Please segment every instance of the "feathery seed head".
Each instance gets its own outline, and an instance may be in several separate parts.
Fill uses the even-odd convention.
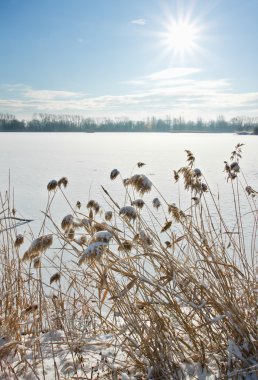
[[[117,169],[113,169],[111,172],[110,177],[111,180],[113,180],[119,175],[119,171]]]
[[[135,236],[136,240],[143,244],[149,245],[149,246],[153,244],[153,241],[149,235],[150,234],[147,234],[144,230],[140,230],[139,232],[140,233]]]
[[[61,223],[61,228],[65,231],[66,231],[73,227],[74,219],[73,215],[69,214],[67,215],[63,218],[63,219]]]
[[[134,206],[140,209],[142,209],[145,203],[142,199],[137,199],[131,202],[132,206]]]
[[[120,209],[119,214],[120,215],[126,219],[131,220],[135,220],[137,216],[137,214],[134,207],[130,206],[125,206]]]
[[[75,234],[75,229],[74,228],[70,228],[67,232],[67,238],[70,240],[74,240]]]
[[[34,259],[33,264],[34,268],[39,269],[37,268],[41,268],[41,261],[39,257],[38,257]]]
[[[96,223],[98,222],[94,223],[93,227],[93,231],[96,232],[102,231],[105,230],[109,230],[110,226],[106,223],[105,222],[101,223]]]
[[[83,245],[87,243],[87,236],[85,235],[81,235],[80,237],[76,239],[77,244],[82,245]]]
[[[79,260],[78,264],[81,265],[85,262],[89,260],[90,261],[94,259],[100,259],[101,256],[104,252],[108,245],[107,243],[103,242],[94,242],[89,245],[86,250],[84,250]]]
[[[178,222],[181,220],[181,219],[186,217],[185,213],[181,210],[174,204],[170,204],[168,207],[168,212],[173,216],[177,223]]]
[[[196,205],[198,204],[200,199],[197,197],[192,197],[192,199]]]
[[[58,184],[56,180],[52,180],[48,183],[47,188],[47,190],[50,191],[52,191],[56,189],[58,185]]]
[[[247,194],[252,196],[253,197],[254,197],[258,194],[257,191],[254,190],[251,186],[247,186],[245,190],[246,190]]]
[[[50,284],[55,283],[53,282],[58,282],[60,280],[61,276],[62,275],[58,272],[56,273],[55,274],[51,276],[50,280]]]
[[[124,240],[118,247],[118,249],[119,251],[130,252],[133,246],[132,242],[127,240]]]
[[[60,180],[59,178],[58,185],[60,187],[63,185],[64,188],[66,188],[68,184],[68,180],[67,177],[62,177]]]
[[[105,219],[106,221],[110,221],[112,219],[113,215],[112,211],[107,211],[105,214]]]
[[[94,200],[90,200],[87,205],[87,209],[88,208],[92,210],[93,209],[97,215],[98,211],[99,213],[100,207],[99,203]]]
[[[158,198],[154,198],[152,204],[153,202],[153,207],[155,207],[158,211],[158,209],[161,205],[161,203]]]
[[[99,231],[94,234],[92,238],[91,242],[102,242],[109,243],[109,242],[111,239],[113,235],[108,231],[104,230],[100,231]]]
[[[166,231],[171,227],[172,223],[172,221],[167,221],[161,230],[161,232],[165,232]]]
[[[125,187],[129,185],[130,183],[130,179],[128,178],[124,179],[123,178],[123,183]]]
[[[53,241],[53,237],[50,233],[49,235],[45,235],[38,238],[33,241],[28,249],[24,254],[23,259],[23,261],[31,260],[35,258],[41,254],[52,245]]]
[[[142,196],[143,195],[146,193],[151,191],[152,183],[145,175],[134,174],[129,180],[130,185],[135,188],[135,190],[139,192]]]
[[[185,150],[185,151],[187,155],[187,161],[190,168],[192,168],[195,161],[195,158],[193,154],[190,150]]]
[[[199,193],[205,191],[202,187],[198,173],[199,169],[197,169],[197,174],[191,167],[191,165],[188,165],[190,166],[180,168],[177,173],[182,174],[183,176],[185,189],[195,191],[195,193]]]
[[[234,173],[238,173],[240,171],[240,167],[238,163],[239,162],[234,162],[230,164],[230,170],[236,172]]]
[[[16,239],[14,243],[15,248],[16,247],[19,247],[24,241],[24,236],[20,234],[19,233],[16,237]]]
[[[201,177],[202,173],[200,169],[196,168],[195,167],[194,172],[195,176],[197,177]]]
[[[179,171],[175,171],[174,169],[173,173],[174,171],[174,178],[175,182],[178,182],[179,178]]]
[[[89,219],[83,218],[81,222],[82,226],[88,228],[86,227],[90,227],[92,224],[92,219]]]

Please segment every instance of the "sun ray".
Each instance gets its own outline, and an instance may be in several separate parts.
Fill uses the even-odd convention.
[[[184,8],[180,7],[173,10],[166,8],[164,12],[165,16],[162,21],[160,18],[161,30],[155,33],[157,40],[157,46],[159,50],[159,59],[163,59],[167,58],[171,60],[171,63],[184,64],[189,61],[196,62],[202,57],[206,55],[203,43],[205,44],[206,36],[206,32],[208,28],[207,21],[205,21],[202,13],[196,14],[194,16],[194,11],[192,7]]]

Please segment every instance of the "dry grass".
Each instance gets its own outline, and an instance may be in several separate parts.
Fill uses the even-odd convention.
[[[1,198],[0,223],[0,293],[0,335],[5,337],[0,348],[0,366],[5,378],[22,378],[28,371],[36,378],[44,378],[45,353],[42,339],[46,334],[62,331],[63,343],[49,343],[55,378],[93,379],[99,377],[110,379],[162,379],[205,378],[215,373],[218,379],[240,378],[258,378],[257,278],[256,246],[257,234],[257,191],[247,184],[241,169],[241,143],[231,155],[230,162],[225,162],[225,172],[232,191],[233,208],[230,212],[235,223],[228,225],[223,216],[224,210],[213,194],[200,169],[195,168],[195,156],[187,150],[187,165],[173,172],[175,180],[183,183],[184,190],[187,194],[188,204],[183,211],[178,205],[167,203],[161,194],[149,202],[140,198],[155,187],[144,174],[136,174],[125,181],[115,168],[109,177],[125,184],[125,205],[119,206],[105,188],[104,193],[107,207],[102,207],[94,200],[80,202],[74,207],[67,201],[70,213],[57,223],[51,216],[50,209],[58,192],[65,197],[62,187],[66,187],[68,180],[64,177],[58,181],[53,180],[48,183],[49,199],[40,235],[34,238],[28,226],[26,233],[20,234],[11,210],[9,197]],[[87,345],[99,335],[108,333],[112,335],[113,356],[97,363],[97,369],[87,369],[88,352]],[[69,377],[57,363],[59,351],[65,347],[70,356]],[[246,237],[243,213],[248,213],[253,222],[252,236]],[[122,362],[119,355],[123,352],[126,359]],[[249,211],[243,208],[244,203],[248,205]],[[138,162],[138,168],[145,166]]]

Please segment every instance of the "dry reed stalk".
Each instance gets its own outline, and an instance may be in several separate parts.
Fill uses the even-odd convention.
[[[146,366],[153,379],[184,378],[186,365],[193,371],[200,369],[211,371],[211,363],[217,368],[217,377],[221,378],[254,367],[258,361],[257,300],[257,280],[254,260],[256,247],[257,223],[256,190],[246,183],[242,185],[240,168],[241,144],[231,154],[230,163],[226,163],[227,180],[231,182],[234,202],[235,230],[229,227],[222,216],[223,206],[219,204],[210,190],[200,169],[194,167],[196,157],[187,150],[187,165],[174,172],[176,181],[183,180],[188,202],[185,208],[170,204],[161,196],[168,208],[163,210],[162,220],[166,221],[164,227],[156,213],[151,212],[145,200],[140,203],[146,205],[142,211],[136,210],[139,199],[127,197],[134,206],[119,207],[109,193],[105,191],[111,204],[112,214],[112,226],[107,223],[111,221],[111,216],[105,217],[106,223],[101,218],[99,204],[93,200],[88,203],[89,216],[79,213],[82,218],[78,220],[75,210],[62,223],[63,234],[52,220],[60,246],[56,248],[54,258],[44,255],[44,251],[52,245],[52,235],[44,235],[34,241],[26,254],[37,270],[36,274],[21,261],[16,250],[12,250],[16,239],[10,218],[0,222],[5,231],[1,239],[0,272],[1,310],[1,331],[17,342],[26,334],[33,334],[37,343],[33,347],[35,357],[42,357],[42,367],[44,363],[39,338],[44,326],[50,331],[61,329],[72,355],[73,369],[79,371],[80,365],[76,355],[84,355],[81,351],[85,334],[95,334],[112,331],[135,368],[146,374]],[[254,223],[251,250],[251,261],[246,258],[245,231],[242,216],[242,197],[246,197]],[[136,174],[125,182],[142,195],[152,190],[152,185],[145,176]],[[50,278],[50,284],[45,284],[41,276],[44,266],[42,262],[47,264],[55,274]],[[57,377],[62,375],[56,361],[57,351],[51,342]],[[69,231],[76,228],[79,236],[72,241],[68,239]],[[152,204],[158,210],[162,203],[155,197]],[[6,199],[1,199],[2,210],[8,210]],[[33,317],[32,327],[25,325],[27,317]],[[68,253],[72,259],[67,261],[63,258]],[[116,314],[122,319],[118,324],[115,320]],[[56,280],[59,284],[55,289],[52,285]],[[49,299],[48,290],[55,292]],[[85,251],[81,248],[84,244],[88,245]],[[12,210],[4,212],[8,217]],[[79,266],[87,263],[86,269]],[[37,318],[42,314],[40,324]]]

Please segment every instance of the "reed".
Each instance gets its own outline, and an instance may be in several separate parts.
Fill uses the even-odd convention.
[[[28,375],[44,379],[47,375],[47,360],[51,360],[54,378],[95,379],[208,379],[210,375],[220,379],[254,379],[258,377],[257,280],[257,191],[247,183],[241,168],[242,145],[238,144],[225,164],[225,175],[232,193],[232,208],[230,225],[224,217],[225,205],[214,194],[201,170],[195,166],[196,159],[192,152],[186,151],[186,165],[174,171],[174,180],[180,184],[185,195],[185,207],[167,202],[145,174],[135,174],[125,179],[116,168],[111,172],[110,179],[120,181],[124,184],[126,204],[120,207],[105,188],[103,206],[94,200],[80,201],[60,222],[52,219],[50,209],[57,192],[66,199],[63,189],[69,184],[67,178],[49,182],[46,188],[54,194],[47,206],[41,231],[48,229],[50,233],[35,238],[27,223],[27,230],[22,234],[13,217],[8,194],[1,198],[0,223],[0,333],[3,337],[0,346],[0,366],[5,378],[24,378]],[[251,235],[245,228],[246,214],[253,222]],[[89,366],[89,341],[93,347],[94,365]],[[110,340],[101,343],[95,339],[109,333]],[[66,360],[60,365],[60,351],[65,354]],[[101,344],[101,355],[96,357],[96,347]],[[154,199],[149,200],[151,191],[156,191]],[[113,354],[104,356],[105,348]],[[142,168],[145,164],[138,162],[137,167]]]

